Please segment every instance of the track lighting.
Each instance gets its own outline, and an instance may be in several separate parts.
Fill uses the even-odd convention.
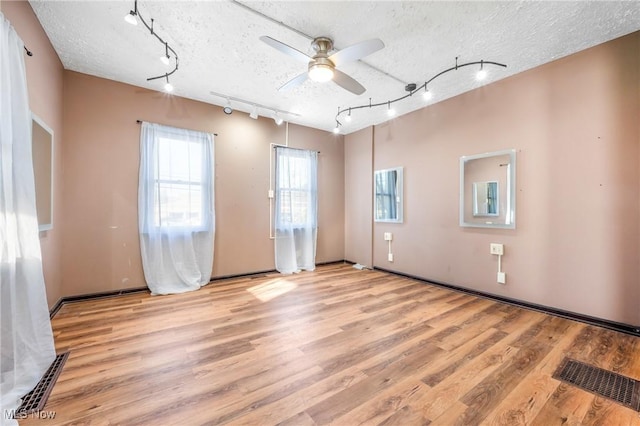
[[[211,91],[209,93],[212,95],[225,100],[223,111],[228,114],[234,111],[230,103],[232,100],[237,107],[235,108],[245,112],[250,110],[249,117],[253,119],[259,119],[258,109],[265,111],[269,111],[271,112],[262,115],[266,117],[271,116],[278,125],[282,124],[283,120],[280,115],[299,117],[300,114],[293,112],[282,110],[243,99]],[[238,104],[243,104],[251,109],[238,108]],[[216,103],[216,105],[222,105],[224,104]]]
[[[345,118],[345,122],[349,123],[350,122],[352,121],[351,113],[351,109],[349,109],[349,113],[348,114]]]
[[[166,82],[163,89],[167,92],[172,92],[174,88],[169,81],[168,77],[178,70],[179,62],[178,56],[174,49],[155,32],[153,27],[154,19],[151,19],[151,26],[149,26],[137,8],[137,0],[134,0],[134,9],[132,10],[124,17],[125,21],[136,26],[138,18],[149,31],[158,41],[164,45],[165,49],[165,54],[159,58],[164,64],[169,65],[170,63],[170,51],[175,61],[175,66],[173,70],[165,74],[153,77],[147,78],[148,81],[165,78]]]
[[[166,65],[168,66],[170,63],[170,58],[168,50],[168,45],[165,41],[165,53],[164,55],[160,57],[161,62]]]
[[[487,72],[484,68],[485,64],[493,65],[503,67],[507,65],[491,61],[476,61],[463,64],[458,64],[458,59],[456,56],[455,66],[444,70],[436,74],[419,87],[415,84],[411,83],[406,85],[404,89],[410,93],[395,99],[377,103],[372,103],[370,98],[368,104],[348,107],[343,109],[338,108],[338,112],[335,119],[338,124],[340,115],[348,113],[344,118],[345,122],[350,122],[351,110],[376,107],[387,106],[387,113],[389,117],[395,116],[396,112],[390,105],[394,103],[405,99],[411,96],[419,90],[425,89],[424,90],[423,96],[425,100],[432,100],[432,94],[427,87],[433,81],[442,75],[466,66],[480,65],[480,69],[476,75],[476,77],[479,81],[487,77]]]
[[[137,13],[132,10],[126,15],[125,14],[124,20],[130,24],[136,26],[137,24],[138,23],[136,18],[137,14]]]
[[[487,71],[483,69],[483,61],[481,61],[481,65],[480,69],[476,74],[476,80],[481,81],[485,79],[487,75]]]
[[[168,75],[165,75],[166,81],[164,88],[165,92],[170,93],[172,92],[174,88],[173,86],[169,81]]]
[[[335,134],[339,134],[340,130],[339,126],[337,123],[334,129],[333,128],[333,133]]]
[[[423,94],[423,96],[424,100],[428,101],[432,99],[433,98],[433,94],[427,88],[426,83],[425,86],[425,91]]]
[[[227,102],[224,108],[223,107],[223,112],[228,115],[232,114],[233,112],[233,110],[230,103],[230,101],[227,97]]]
[[[388,101],[388,106],[387,115],[391,117],[395,115],[395,109],[391,108],[391,103],[392,102]]]

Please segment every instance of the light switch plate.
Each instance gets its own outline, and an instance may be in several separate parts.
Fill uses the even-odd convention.
[[[392,233],[390,232],[385,232],[384,235],[384,240],[387,241],[392,241],[393,237]]]

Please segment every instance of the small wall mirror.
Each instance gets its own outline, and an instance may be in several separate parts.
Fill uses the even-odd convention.
[[[34,114],[32,114],[32,156],[34,172],[36,202],[37,218],[40,231],[45,231],[53,228],[53,198],[52,194],[53,188],[53,149],[54,137],[53,130],[46,125],[43,121]]]
[[[460,226],[469,227],[504,228],[515,229],[515,167],[516,161],[515,150],[505,150],[470,156],[464,156],[460,158]]]
[[[374,220],[378,222],[389,222],[402,223],[403,219],[403,167],[390,168],[392,169],[379,170],[374,172]]]

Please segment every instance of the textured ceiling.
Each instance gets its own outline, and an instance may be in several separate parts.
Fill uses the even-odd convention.
[[[640,29],[640,2],[595,1],[503,1],[499,2],[365,1],[244,2],[226,1],[139,1],[138,8],[145,20],[155,19],[154,30],[173,47],[180,59],[179,69],[171,78],[176,95],[224,106],[227,100],[211,93],[221,94],[297,114],[282,116],[287,121],[325,130],[334,129],[336,110],[364,104],[383,102],[403,96],[405,83],[421,84],[439,72],[454,65],[457,56],[460,63],[485,60],[507,64],[508,68],[488,67],[489,75],[484,85]],[[133,6],[133,1],[31,1],[29,1],[66,69],[156,90],[162,90],[163,80],[147,82],[146,78],[164,74],[172,69],[158,61],[164,47],[140,24],[132,27],[122,19]],[[329,36],[338,50],[363,40],[379,37],[387,47],[357,62],[347,63],[339,68],[368,88],[363,95],[357,96],[331,83],[308,82],[288,92],[279,92],[276,88],[307,69],[306,65],[284,55],[259,40],[264,34],[312,55],[309,37]],[[429,87],[437,102],[478,87],[472,67],[466,67],[437,78]],[[354,111],[352,123],[343,123],[342,134],[388,120],[385,107]],[[420,95],[394,104],[399,115],[426,106]],[[232,101],[233,108],[250,113],[252,106]],[[271,116],[271,111],[259,108],[258,115]]]

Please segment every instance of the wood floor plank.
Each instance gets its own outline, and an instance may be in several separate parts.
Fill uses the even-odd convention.
[[[20,420],[20,425],[278,425],[380,425],[527,424],[640,424],[637,412],[554,379],[550,377],[565,356],[640,379],[640,338],[626,335],[378,271],[356,270],[349,265],[331,264],[304,273],[284,276],[272,273],[216,281],[195,292],[166,296],[151,296],[148,291],[63,305],[52,321],[56,350],[72,352],[44,410],[57,413],[53,420],[32,416]]]

